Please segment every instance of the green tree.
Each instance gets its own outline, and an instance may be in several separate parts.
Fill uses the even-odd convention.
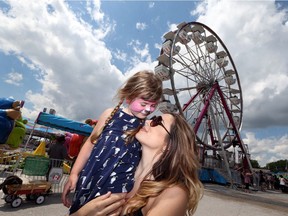
[[[260,166],[257,160],[250,159],[250,161],[252,168],[260,168]]]
[[[266,168],[272,171],[273,172],[284,171],[288,171],[286,170],[287,168],[287,160],[277,160],[279,161],[271,162],[266,164]]]

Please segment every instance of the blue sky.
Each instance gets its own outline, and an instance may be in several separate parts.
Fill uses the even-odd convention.
[[[164,35],[167,31],[174,30],[179,23],[197,21],[209,26],[222,39],[229,51],[236,65],[240,79],[244,99],[242,138],[248,146],[253,159],[257,159],[261,165],[280,159],[288,159],[288,120],[287,97],[288,89],[287,56],[288,44],[287,1],[276,2],[271,0],[257,1],[157,1],[73,1],[47,0],[36,1],[24,0],[0,1],[0,97],[10,97],[26,101],[23,110],[23,115],[33,120],[44,107],[55,109],[58,115],[81,121],[87,118],[97,118],[104,109],[116,105],[112,99],[116,91],[127,77],[139,70],[146,69],[153,70],[156,65]]]

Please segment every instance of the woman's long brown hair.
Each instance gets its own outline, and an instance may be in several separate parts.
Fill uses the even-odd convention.
[[[155,180],[149,180],[144,178],[137,192],[128,202],[128,213],[132,215],[134,211],[146,205],[150,197],[156,197],[162,193],[165,189],[176,185],[181,187],[186,191],[189,196],[189,200],[187,204],[187,215],[192,215],[195,211],[202,194],[203,187],[201,182],[198,177],[199,168],[200,168],[195,140],[195,135],[192,128],[183,117],[177,114],[172,114],[174,117],[174,123],[172,124],[170,132],[171,134],[168,145],[158,161],[154,164],[151,172],[146,177],[152,174]]]

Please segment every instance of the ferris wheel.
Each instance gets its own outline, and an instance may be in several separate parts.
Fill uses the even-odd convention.
[[[240,130],[242,125],[243,113],[243,101],[240,80],[233,60],[228,50],[225,45],[215,32],[205,25],[198,22],[183,23],[177,25],[177,30],[169,32],[165,34],[160,55],[157,59],[159,64],[155,67],[155,73],[162,79],[164,88],[164,100],[159,106],[160,111],[165,112],[178,112],[185,117],[188,122],[193,126],[196,136],[197,143],[201,148],[200,156],[202,164],[204,164],[207,153],[213,156],[217,154],[223,157],[227,168],[231,165],[231,155],[227,154],[228,150],[238,147],[241,149],[240,154],[235,159],[235,154],[232,155],[234,162],[240,158],[246,167],[251,168],[247,147],[243,143],[240,136]]]

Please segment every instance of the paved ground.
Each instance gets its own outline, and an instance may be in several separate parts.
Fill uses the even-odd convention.
[[[230,189],[226,187],[212,184],[206,184],[204,195],[194,216],[267,216],[284,216],[288,215],[288,194],[285,194],[278,191],[258,192],[247,193]],[[0,199],[0,215],[19,216],[64,216],[67,210],[61,203],[60,194],[51,194],[42,205],[37,205],[32,202],[25,202],[18,208],[14,209],[2,199]],[[1,198],[3,194],[1,190],[0,194]]]
[[[281,193],[280,191],[270,191],[264,192],[258,191],[256,192],[246,193],[242,191],[230,189],[222,186],[216,185],[212,185],[206,184],[205,189],[204,196],[200,202],[199,206],[194,216],[259,216],[288,216],[288,194]]]
[[[49,196],[47,196],[45,201],[42,205],[38,205],[33,202],[24,201],[20,207],[16,208],[11,208],[10,204],[5,203],[5,202],[2,198],[0,201],[0,215],[11,216],[64,216],[67,212],[67,208],[62,205],[61,201],[60,194],[53,194]],[[1,198],[2,196],[2,190],[1,192]]]

